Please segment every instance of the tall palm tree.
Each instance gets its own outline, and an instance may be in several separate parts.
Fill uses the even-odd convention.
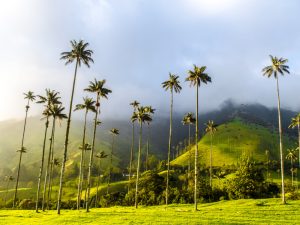
[[[132,122],[137,121],[139,124],[139,135],[138,154],[137,169],[136,176],[136,180],[135,199],[135,208],[139,207],[138,206],[138,187],[140,168],[141,153],[142,137],[142,124],[144,123],[152,120],[151,116],[146,112],[145,107],[140,106],[137,109],[134,113],[132,117]]]
[[[286,59],[274,57],[270,54],[271,64],[272,65],[266,66],[266,67],[262,69],[263,75],[266,75],[269,79],[273,75],[276,80],[277,85],[277,89],[278,109],[278,117],[279,135],[280,155],[281,169],[281,173],[282,193],[282,203],[285,204],[286,202],[285,198],[284,179],[284,156],[283,152],[282,133],[281,115],[280,104],[279,84],[279,80],[278,76],[279,74],[284,75],[284,73],[288,73],[289,75],[289,68],[290,67],[285,64],[289,61]]]
[[[205,127],[205,132],[209,134],[210,136],[210,187],[212,187],[212,152],[213,136],[217,130],[216,125],[213,120],[209,120],[208,123],[205,124],[206,128]]]
[[[61,104],[59,94],[60,93],[53,90],[47,89],[46,90],[46,96],[42,96],[40,95],[36,96],[40,99],[36,102],[39,104],[44,104],[44,112],[45,112],[49,113],[49,109],[52,105],[57,104]],[[36,212],[38,212],[39,203],[39,199],[41,184],[41,180],[43,172],[44,167],[45,149],[46,145],[47,133],[49,125],[49,119],[50,115],[48,114],[47,113],[46,118],[45,127],[43,143],[42,151],[41,164],[38,177],[37,197],[36,198]]]
[[[134,152],[134,141],[135,137],[134,139],[135,131],[134,133],[135,127],[135,126],[134,122],[131,117],[132,129],[132,140],[130,152],[130,156],[129,169],[129,179],[128,188],[128,192],[130,191],[130,187],[132,172],[132,167]],[[129,104],[133,107],[134,110],[133,111],[133,114],[137,109],[140,104],[140,103],[136,100]]]
[[[106,80],[103,80],[99,81],[95,79],[94,82],[90,82],[90,85],[84,90],[88,92],[95,93],[96,95],[96,110],[94,122],[93,137],[91,150],[90,155],[89,163],[87,187],[87,196],[86,207],[86,211],[89,212],[89,199],[90,195],[91,177],[91,172],[93,160],[93,155],[95,146],[96,132],[97,127],[98,123],[98,115],[100,112],[100,98],[105,98],[107,99],[108,94],[112,92],[111,90],[105,87]]]
[[[105,158],[107,158],[108,155],[104,153],[106,152],[102,151],[101,152],[95,155],[95,157],[99,159],[98,172],[98,176],[96,190],[95,203],[95,207],[97,207],[98,199],[98,193],[100,181],[101,175],[101,160]]]
[[[113,128],[110,131],[111,136],[112,134],[112,141],[111,150],[110,159],[109,174],[107,184],[107,194],[109,194],[109,190],[111,178],[112,168],[112,161],[114,152],[115,136],[119,135],[119,130],[115,128]]]
[[[35,100],[36,97],[33,92],[29,91],[28,92],[23,94],[25,95],[24,99],[27,99],[27,104],[25,107],[25,117],[23,131],[22,137],[21,146],[20,150],[16,151],[20,153],[19,161],[18,166],[16,183],[14,196],[13,203],[13,208],[14,208],[16,203],[17,197],[17,193],[19,181],[20,171],[22,157],[23,153],[26,153],[26,149],[24,146],[24,142],[26,127],[27,121],[28,111],[30,107],[30,102]]]
[[[44,188],[42,205],[42,209],[44,212],[44,204],[46,199],[45,194],[46,196],[47,186],[47,182],[48,184],[47,209],[49,209],[50,191],[50,186],[52,177],[51,176],[51,171],[53,166],[51,166],[53,162],[54,158],[54,151],[55,135],[56,123],[57,119],[61,124],[62,119],[67,119],[67,115],[62,112],[66,109],[60,104],[54,104],[49,108],[49,112],[45,112],[45,116],[51,115],[53,119],[51,135],[50,140],[50,144],[48,158],[45,174]]]
[[[150,133],[150,121],[147,122],[148,130],[147,140],[146,149],[146,157],[145,168],[147,172],[148,169],[148,165],[149,153],[150,143],[149,145]],[[152,106],[146,106],[145,108],[146,112],[150,114],[151,115],[153,115],[156,109],[152,108]]]
[[[295,116],[295,117],[291,119],[291,125],[290,123],[289,128],[293,128],[297,127],[298,131],[298,143],[299,155],[298,160],[299,158],[299,169],[300,167],[300,112],[299,114]]]
[[[196,119],[195,118],[193,113],[192,112],[188,112],[190,113],[185,114],[182,121],[183,125],[188,125],[188,147],[189,155],[188,172],[188,178],[190,177],[191,165],[191,125],[195,124]]]
[[[205,72],[206,68],[206,66],[199,67],[195,65],[194,66],[193,70],[189,70],[188,72],[188,76],[185,81],[189,81],[191,86],[197,87],[196,88],[196,122],[195,143],[195,155],[194,172],[195,170],[194,177],[194,207],[196,211],[197,209],[197,192],[198,172],[198,138],[199,128],[198,123],[199,125],[198,110],[198,90],[201,85],[202,84],[206,84],[211,81],[211,77]]]
[[[5,176],[5,181],[7,181],[6,193],[5,196],[4,201],[4,205],[6,205],[7,196],[9,188],[9,186],[10,182],[14,180],[13,176],[9,175]]]
[[[291,169],[290,169],[292,177],[292,187],[294,182],[294,178],[293,174],[294,176],[293,166],[293,162],[297,160],[297,157],[295,153],[295,149],[288,149],[288,154],[286,155],[286,159],[289,159],[291,163]]]
[[[179,76],[169,73],[169,80],[166,81],[162,83],[162,87],[167,91],[170,90],[171,95],[170,104],[170,119],[169,138],[168,149],[167,168],[167,172],[166,191],[166,205],[168,205],[168,200],[169,182],[170,162],[170,155],[172,143],[172,123],[173,117],[172,119],[173,109],[173,93],[175,90],[175,93],[180,93],[180,92],[182,88],[180,85]]]
[[[62,52],[61,54],[61,58],[62,60],[66,60],[66,65],[74,62],[75,60],[75,69],[72,88],[69,110],[67,124],[65,139],[64,146],[64,152],[62,164],[61,168],[61,172],[59,186],[59,190],[57,206],[57,213],[60,214],[60,210],[62,194],[62,189],[63,181],[65,170],[65,166],[67,158],[68,147],[69,139],[69,135],[71,120],[73,101],[77,72],[78,67],[80,67],[82,63],[83,64],[87,66],[88,68],[90,67],[90,63],[93,62],[92,56],[93,52],[92,50],[87,49],[87,48],[89,44],[81,40],[78,42],[74,40],[70,42],[72,47],[71,51],[67,52]]]
[[[81,104],[77,104],[74,111],[81,110],[85,110],[84,121],[83,133],[82,146],[85,146],[86,133],[87,121],[87,116],[89,111],[96,113],[95,102],[92,98],[85,97],[84,99],[83,97],[83,103]],[[84,154],[85,153],[84,148],[82,148],[81,153],[80,165],[78,183],[77,202],[77,208],[79,211],[80,207],[81,198],[82,184],[82,174]]]

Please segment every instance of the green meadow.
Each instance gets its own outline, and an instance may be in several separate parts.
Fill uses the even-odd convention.
[[[300,224],[300,201],[290,201],[285,205],[280,205],[280,199],[263,199],[259,200],[247,199],[242,200],[222,201],[213,203],[199,204],[199,211],[195,212],[192,205],[169,205],[168,207],[162,206],[147,206],[149,207],[140,206],[137,210],[133,207],[117,207],[94,209],[87,213],[83,210],[79,211],[75,210],[63,210],[61,215],[57,215],[56,211],[49,211],[36,213],[32,210],[0,210],[0,224],[12,224],[10,225],[28,224],[32,225],[39,224],[47,225],[54,224],[104,224],[108,225],[113,224],[131,225],[136,224],[168,224],[172,225],[187,224],[191,225],[202,224]]]

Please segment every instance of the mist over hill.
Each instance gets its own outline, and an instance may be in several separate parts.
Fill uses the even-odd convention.
[[[236,104],[231,101],[225,101],[220,109],[199,115],[200,137],[204,135],[204,124],[209,120],[213,120],[218,124],[222,124],[238,117],[246,122],[261,125],[271,130],[276,132],[278,126],[277,109],[271,109],[259,104],[244,104],[240,105]],[[108,131],[112,128],[119,128],[120,134],[116,140],[116,145],[115,164],[123,169],[128,164],[131,141],[132,127],[130,120],[105,120],[102,125],[98,128],[96,146],[96,151],[104,150],[109,154],[111,145],[111,137]],[[10,120],[1,122],[0,123],[0,175],[13,173],[17,164],[19,154],[15,151],[20,147],[21,136],[23,125],[23,121],[18,121]],[[44,121],[37,117],[29,117],[25,140],[25,146],[29,152],[25,154],[21,163],[34,171],[39,167],[42,148],[42,144],[44,131]],[[169,118],[154,115],[150,131],[150,154],[154,154],[161,159],[165,159],[167,154],[169,125]],[[81,143],[83,121],[76,120],[71,123],[70,144],[68,155],[68,165],[78,161],[80,153],[78,148]],[[182,125],[182,115],[175,113],[173,121],[173,146],[188,137],[188,127]],[[63,122],[57,129],[56,134],[55,151],[56,157],[62,158],[63,146],[65,134],[65,123]],[[295,130],[287,129],[291,119],[297,113],[290,110],[282,109],[283,133],[291,137],[296,137],[297,134]],[[148,129],[146,123],[143,127],[143,145],[145,151],[146,138],[148,134]],[[91,142],[92,126],[91,120],[88,125],[88,142]],[[137,126],[135,126],[136,135],[135,148],[137,151]]]

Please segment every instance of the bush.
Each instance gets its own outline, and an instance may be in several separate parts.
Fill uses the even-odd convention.
[[[118,205],[124,205],[125,195],[125,193],[121,192],[112,192],[114,193],[104,195],[100,197],[100,206],[103,207],[108,207]]]
[[[35,201],[33,201],[30,199],[24,199],[19,203],[18,207],[21,209],[35,209]]]

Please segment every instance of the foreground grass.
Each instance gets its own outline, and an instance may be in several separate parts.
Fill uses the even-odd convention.
[[[171,205],[167,207],[163,206],[141,207],[137,210],[132,207],[117,207],[98,209],[92,209],[89,214],[83,211],[69,210],[63,210],[61,215],[57,215],[55,211],[49,211],[37,214],[33,211],[25,210],[0,210],[0,224],[28,224],[32,225],[37,224],[70,224],[74,225],[79,224],[104,224],[108,225],[113,224],[156,224],[169,224],[171,225],[186,224],[194,225],[199,224],[300,224],[300,201],[291,201],[286,205],[280,205],[280,199],[268,199],[266,200],[246,200],[226,201],[204,204],[199,204],[199,211],[194,213],[192,205]]]

